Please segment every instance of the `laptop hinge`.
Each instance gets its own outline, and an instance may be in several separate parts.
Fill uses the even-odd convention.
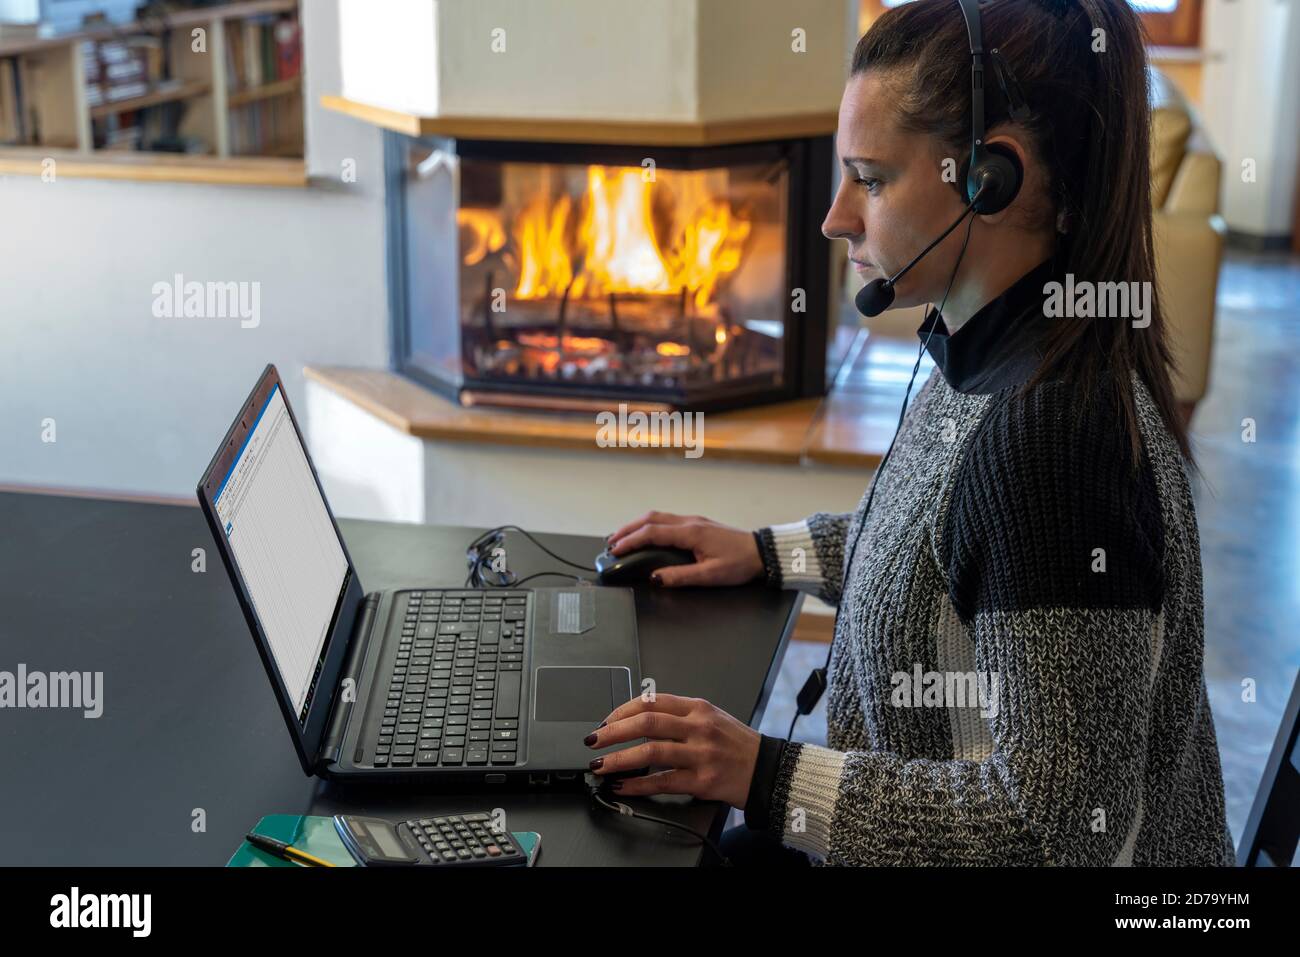
[[[359,693],[359,679],[358,670],[369,642],[370,633],[373,628],[380,597],[379,593],[372,593],[365,598],[359,610],[348,650],[336,689],[326,733],[318,757],[318,766],[325,767],[338,761],[350,714]]]

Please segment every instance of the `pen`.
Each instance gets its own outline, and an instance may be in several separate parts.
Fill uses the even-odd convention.
[[[262,835],[254,833],[247,833],[245,839],[251,845],[281,858],[295,861],[306,866],[335,867],[332,863],[300,850],[284,842]]]

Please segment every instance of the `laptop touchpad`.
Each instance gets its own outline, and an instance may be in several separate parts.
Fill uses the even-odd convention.
[[[595,723],[606,718],[611,711],[631,698],[630,675],[625,667],[548,667],[537,668],[535,716],[537,721],[558,721]]]

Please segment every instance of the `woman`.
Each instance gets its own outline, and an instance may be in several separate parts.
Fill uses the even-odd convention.
[[[993,0],[982,9],[985,47],[999,49],[1029,109],[1012,123],[1004,94],[988,82],[988,141],[1015,151],[1025,175],[1012,205],[955,231],[896,286],[899,305],[942,302],[921,327],[937,366],[911,404],[892,451],[855,514],[823,514],[751,533],[693,517],[651,513],[610,536],[617,554],[656,544],[691,549],[697,562],[656,572],[662,586],[739,584],[763,575],[773,586],[806,590],[839,607],[830,668],[827,748],[768,738],[703,701],[664,694],[620,706],[587,740],[595,748],[646,737],[648,742],[603,758],[599,775],[648,766],[667,769],[617,782],[619,794],[686,793],[745,809],[748,841],[729,831],[727,853],[746,860],[879,864],[1221,865],[1233,862],[1214,727],[1202,674],[1203,606],[1197,525],[1187,475],[1189,444],[1171,389],[1164,322],[1154,287],[1147,317],[1072,318],[1047,308],[1049,283],[1154,282],[1145,57],[1137,16],[1120,0]],[[944,176],[946,158],[970,155],[970,59],[966,28],[954,0],[918,0],[886,12],[858,43],[839,115],[837,145],[845,173],[822,231],[848,241],[851,259],[864,279],[893,275],[961,213],[965,172]],[[953,698],[950,676],[973,676],[982,697]],[[933,672],[945,681],[933,696],[909,685]]]

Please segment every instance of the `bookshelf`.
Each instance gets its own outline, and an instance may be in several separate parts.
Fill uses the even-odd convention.
[[[305,184],[302,44],[298,0],[244,0],[176,10],[124,24],[96,26],[55,36],[15,36],[13,30],[0,31],[0,173],[40,173],[47,159],[56,159],[60,174],[106,178],[228,183]]]

